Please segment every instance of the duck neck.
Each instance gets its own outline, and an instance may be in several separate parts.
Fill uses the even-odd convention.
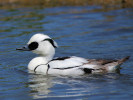
[[[47,63],[53,59],[53,56],[39,56],[42,57]]]
[[[52,46],[52,48],[45,48],[45,51],[42,51],[40,54],[40,55],[44,60],[48,62],[52,60],[55,54],[55,50]]]
[[[48,62],[47,63],[53,59],[54,53],[53,54],[45,55],[40,55],[40,57],[41,57],[46,61],[44,62]]]

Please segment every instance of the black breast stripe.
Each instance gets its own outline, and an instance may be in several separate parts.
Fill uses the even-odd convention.
[[[73,66],[75,67],[71,67],[63,68],[54,68],[52,69],[57,69],[61,70],[70,69],[78,67],[81,67],[79,66]]]
[[[50,61],[47,63],[46,64],[42,64],[38,65],[34,68],[34,72],[36,72],[36,70],[39,66],[44,65],[48,65],[48,67],[47,72],[45,73],[47,73],[50,67],[50,65],[48,64],[50,62],[52,61]]]
[[[49,63],[48,66],[46,74],[48,74],[48,71],[50,67]]]
[[[41,65],[37,65],[34,69],[34,72],[36,72],[36,70],[39,66],[43,65],[47,65],[45,64],[39,64]]]

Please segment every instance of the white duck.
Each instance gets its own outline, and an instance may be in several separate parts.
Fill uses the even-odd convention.
[[[65,57],[53,59],[53,57],[55,53],[55,49],[58,47],[56,42],[48,36],[40,33],[33,35],[27,44],[27,47],[25,47],[17,49],[18,50],[29,51],[33,51],[31,52],[41,55],[38,57],[36,57],[31,60],[28,65],[28,69],[33,71],[36,72],[42,73],[47,75],[48,74],[57,75],[55,74],[62,75],[81,75],[85,74],[102,73],[110,73],[118,71],[120,69],[120,65],[128,59],[129,59],[129,56],[126,57],[122,59],[118,60],[105,60],[87,59],[83,58],[74,56],[69,57]]]

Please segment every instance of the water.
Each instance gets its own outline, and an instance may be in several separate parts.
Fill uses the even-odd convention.
[[[79,7],[66,7],[44,8],[39,9],[37,8],[26,8],[10,9],[4,10],[0,9],[0,67],[0,100],[22,100],[41,99],[64,100],[71,99],[82,100],[113,100],[111,99],[131,100],[133,93],[133,52],[133,9],[131,8],[109,9],[105,9],[99,6],[87,6],[83,7],[77,6]],[[130,60],[129,60],[122,65],[121,74],[115,73],[116,74],[94,75],[86,75],[77,77],[59,76],[51,76],[37,75],[33,73],[29,73],[27,69],[27,65],[32,58],[36,56],[36,55],[30,52],[20,52],[15,50],[16,48],[21,47],[26,44],[30,37],[37,32],[42,32],[51,36],[59,44],[59,48],[56,51],[56,57],[68,56],[72,55],[79,56],[86,58],[93,58],[100,59],[98,58],[107,59],[114,59],[121,58],[127,56],[131,56]]]

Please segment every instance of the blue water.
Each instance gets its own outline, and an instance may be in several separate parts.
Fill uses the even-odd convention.
[[[10,9],[4,10],[0,9],[0,67],[0,100],[29,100],[35,99],[62,100],[98,100],[130,100],[133,96],[133,8],[105,9],[99,6],[89,6],[81,7],[77,7],[66,7],[44,8],[40,9],[34,8],[26,8]],[[29,73],[27,69],[27,65],[32,58],[36,56],[36,55],[30,52],[20,52],[15,50],[16,48],[21,47],[27,43],[30,37],[34,34],[39,32],[44,33],[51,36],[54,40],[58,43],[59,47],[56,51],[56,57],[69,56],[78,56],[91,59],[100,59],[98,58],[107,59],[117,59],[122,58],[126,56],[131,56],[131,58],[121,66],[122,68],[120,74],[116,73],[112,74],[96,75],[86,75],[77,77],[59,76],[51,76],[37,75],[33,73]]]

